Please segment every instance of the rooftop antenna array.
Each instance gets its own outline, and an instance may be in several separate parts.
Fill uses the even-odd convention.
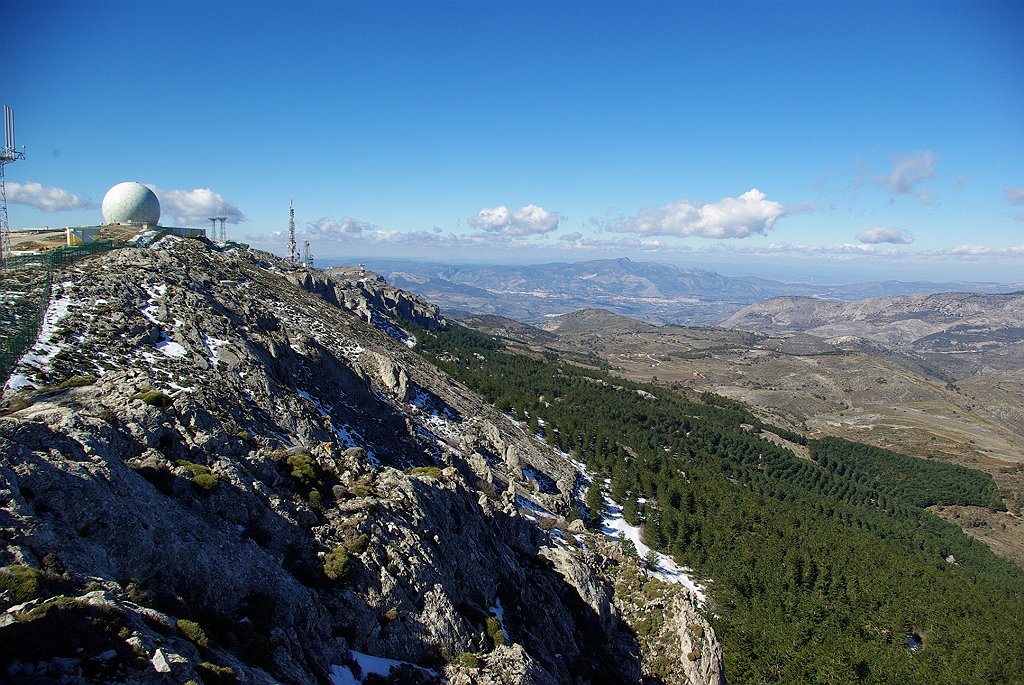
[[[4,123],[5,133],[4,146],[0,150],[0,269],[4,261],[11,253],[10,236],[10,230],[7,206],[4,173],[4,167],[9,163],[25,158],[24,145],[21,151],[17,150],[15,137],[14,114],[12,109],[4,104]]]
[[[212,223],[212,232],[210,236],[213,241],[223,243],[227,241],[225,223],[228,217],[207,217]],[[220,222],[220,229],[219,234],[217,228],[217,222]]]
[[[289,224],[288,253],[287,259],[293,264],[297,264],[299,260],[298,252],[295,237],[295,217],[293,201],[290,200]]]
[[[304,243],[303,262],[304,267],[313,268],[313,257],[310,246],[310,241],[305,239]]]

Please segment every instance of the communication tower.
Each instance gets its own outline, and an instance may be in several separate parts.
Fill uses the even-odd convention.
[[[12,109],[5,105],[3,109],[4,113],[5,138],[3,148],[0,148],[0,269],[5,259],[10,256],[11,249],[10,242],[10,230],[7,206],[4,173],[4,167],[9,163],[25,158],[24,145],[21,151],[17,150],[15,137],[14,114]]]
[[[361,279],[365,279],[366,275],[366,264],[364,263],[360,263],[359,266],[360,271],[359,272],[359,278]]]
[[[212,231],[210,235],[211,239],[214,241],[223,243],[227,241],[225,223],[228,217],[207,217],[212,223]],[[220,229],[218,234],[217,222],[220,222]]]
[[[297,264],[299,260],[298,252],[295,237],[295,217],[293,201],[290,201],[289,224],[288,251],[287,259],[293,264]]]
[[[310,246],[310,241],[305,239],[304,243],[303,260],[303,266],[310,268],[314,267],[313,257]]]

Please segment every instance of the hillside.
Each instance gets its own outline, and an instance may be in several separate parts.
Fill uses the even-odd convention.
[[[949,292],[937,294],[875,298],[843,303],[803,297],[781,297],[769,299],[746,308],[719,322],[722,327],[774,334],[802,332],[825,338],[848,336],[860,337],[896,346],[908,346],[920,351],[978,351],[994,345],[1005,345],[1024,341],[1024,292],[993,294]]]
[[[435,307],[377,280],[332,279],[242,246],[219,248],[201,241],[165,238],[149,249],[126,248],[81,260],[54,273],[54,290],[38,342],[18,365],[4,394],[0,422],[0,521],[0,667],[11,683],[59,682],[350,683],[396,666],[388,682],[517,683],[637,682],[642,673],[658,672],[667,683],[712,683],[721,681],[721,650],[691,591],[652,579],[602,534],[568,526],[574,492],[587,473],[416,354],[404,327],[443,328]],[[660,606],[657,630],[632,628],[649,601]]]
[[[521,349],[544,351],[606,369],[635,380],[652,380],[679,388],[714,392],[749,403],[763,418],[814,437],[838,436],[909,454],[950,461],[986,471],[996,479],[1012,512],[1019,512],[1024,500],[1024,366],[1015,365],[1020,343],[1000,344],[998,330],[995,339],[982,338],[977,351],[923,352],[859,337],[822,338],[800,332],[766,334],[707,327],[656,326],[600,310],[585,310],[549,319],[540,330],[479,317],[465,319],[468,324],[504,338]],[[1018,517],[998,512],[976,512],[951,519],[971,534],[996,543],[1003,555],[1024,567],[1024,525]]]

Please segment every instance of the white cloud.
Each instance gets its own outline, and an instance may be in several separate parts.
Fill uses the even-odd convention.
[[[995,247],[986,246],[971,244],[965,244],[948,250],[940,251],[951,255],[968,256],[1024,256],[1024,245],[1017,246]]]
[[[727,197],[715,203],[705,204],[699,207],[686,200],[655,207],[642,208],[637,215],[609,227],[611,231],[646,235],[697,236],[712,238],[743,238],[756,234],[763,234],[772,227],[778,218],[788,213],[787,208],[779,202],[768,200],[763,192],[754,188],[735,198]]]
[[[1024,187],[1019,187],[1003,189],[1007,196],[1007,203],[1014,205],[1024,204]]]
[[[515,237],[547,234],[557,229],[560,218],[557,213],[548,211],[541,207],[531,204],[512,212],[504,204],[494,208],[484,208],[475,216],[468,220],[469,225],[481,231]]]
[[[38,183],[32,182],[24,183],[12,182],[6,184],[7,198],[10,202],[34,207],[45,212],[52,212],[79,209],[95,209],[98,205],[82,197],[64,189],[55,187],[45,187]]]
[[[160,199],[162,224],[169,224],[171,219],[187,224],[205,223],[211,217],[227,217],[227,223],[239,223],[246,220],[240,209],[228,201],[221,195],[208,188],[199,188],[191,190],[162,190],[152,185],[148,185]]]
[[[327,218],[322,218],[316,221],[307,222],[303,233],[307,235],[330,240],[331,239],[359,238],[372,233],[377,227],[367,222],[359,221],[347,216],[338,221]]]
[[[919,151],[904,157],[892,156],[893,167],[887,175],[880,175],[874,178],[875,184],[885,187],[893,193],[914,196],[921,202],[926,204],[934,201],[934,197],[930,190],[919,188],[920,184],[928,180],[936,177],[934,166],[938,158],[936,154],[930,151]]]
[[[914,240],[913,235],[906,231],[890,226],[881,226],[864,229],[857,233],[856,237],[861,243],[872,244],[888,243],[899,244],[911,244]]]

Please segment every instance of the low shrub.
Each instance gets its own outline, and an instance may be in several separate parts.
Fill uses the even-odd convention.
[[[205,632],[198,623],[187,619],[179,619],[176,624],[179,631],[190,641],[202,648],[209,648],[209,641]]]
[[[350,570],[350,552],[343,546],[339,546],[330,551],[325,558],[323,569],[325,574],[329,579],[334,580],[342,579],[347,575]]]
[[[211,662],[202,662],[196,668],[197,673],[199,674],[206,685],[236,685],[239,681],[232,667],[218,665]]]
[[[414,476],[421,476],[436,479],[440,479],[442,476],[442,469],[435,467],[414,467],[406,471],[407,474]]]
[[[500,620],[495,616],[489,616],[485,622],[485,631],[488,637],[495,646],[500,646],[506,644],[506,638]]]
[[[464,652],[456,659],[456,663],[463,668],[474,669],[478,669],[480,665],[480,660],[475,654]]]
[[[44,585],[44,573],[38,569],[24,565],[12,565],[0,568],[0,590],[9,591],[13,594],[16,602],[21,603],[42,597]]]
[[[185,460],[176,460],[176,465],[184,467],[190,471],[192,476],[191,481],[194,488],[202,494],[207,495],[211,493],[219,485],[220,477],[215,474],[206,466]]]
[[[131,396],[131,399],[138,399],[151,406],[163,409],[170,408],[173,404],[173,399],[164,393],[156,390],[152,390],[147,392],[141,392]]]

